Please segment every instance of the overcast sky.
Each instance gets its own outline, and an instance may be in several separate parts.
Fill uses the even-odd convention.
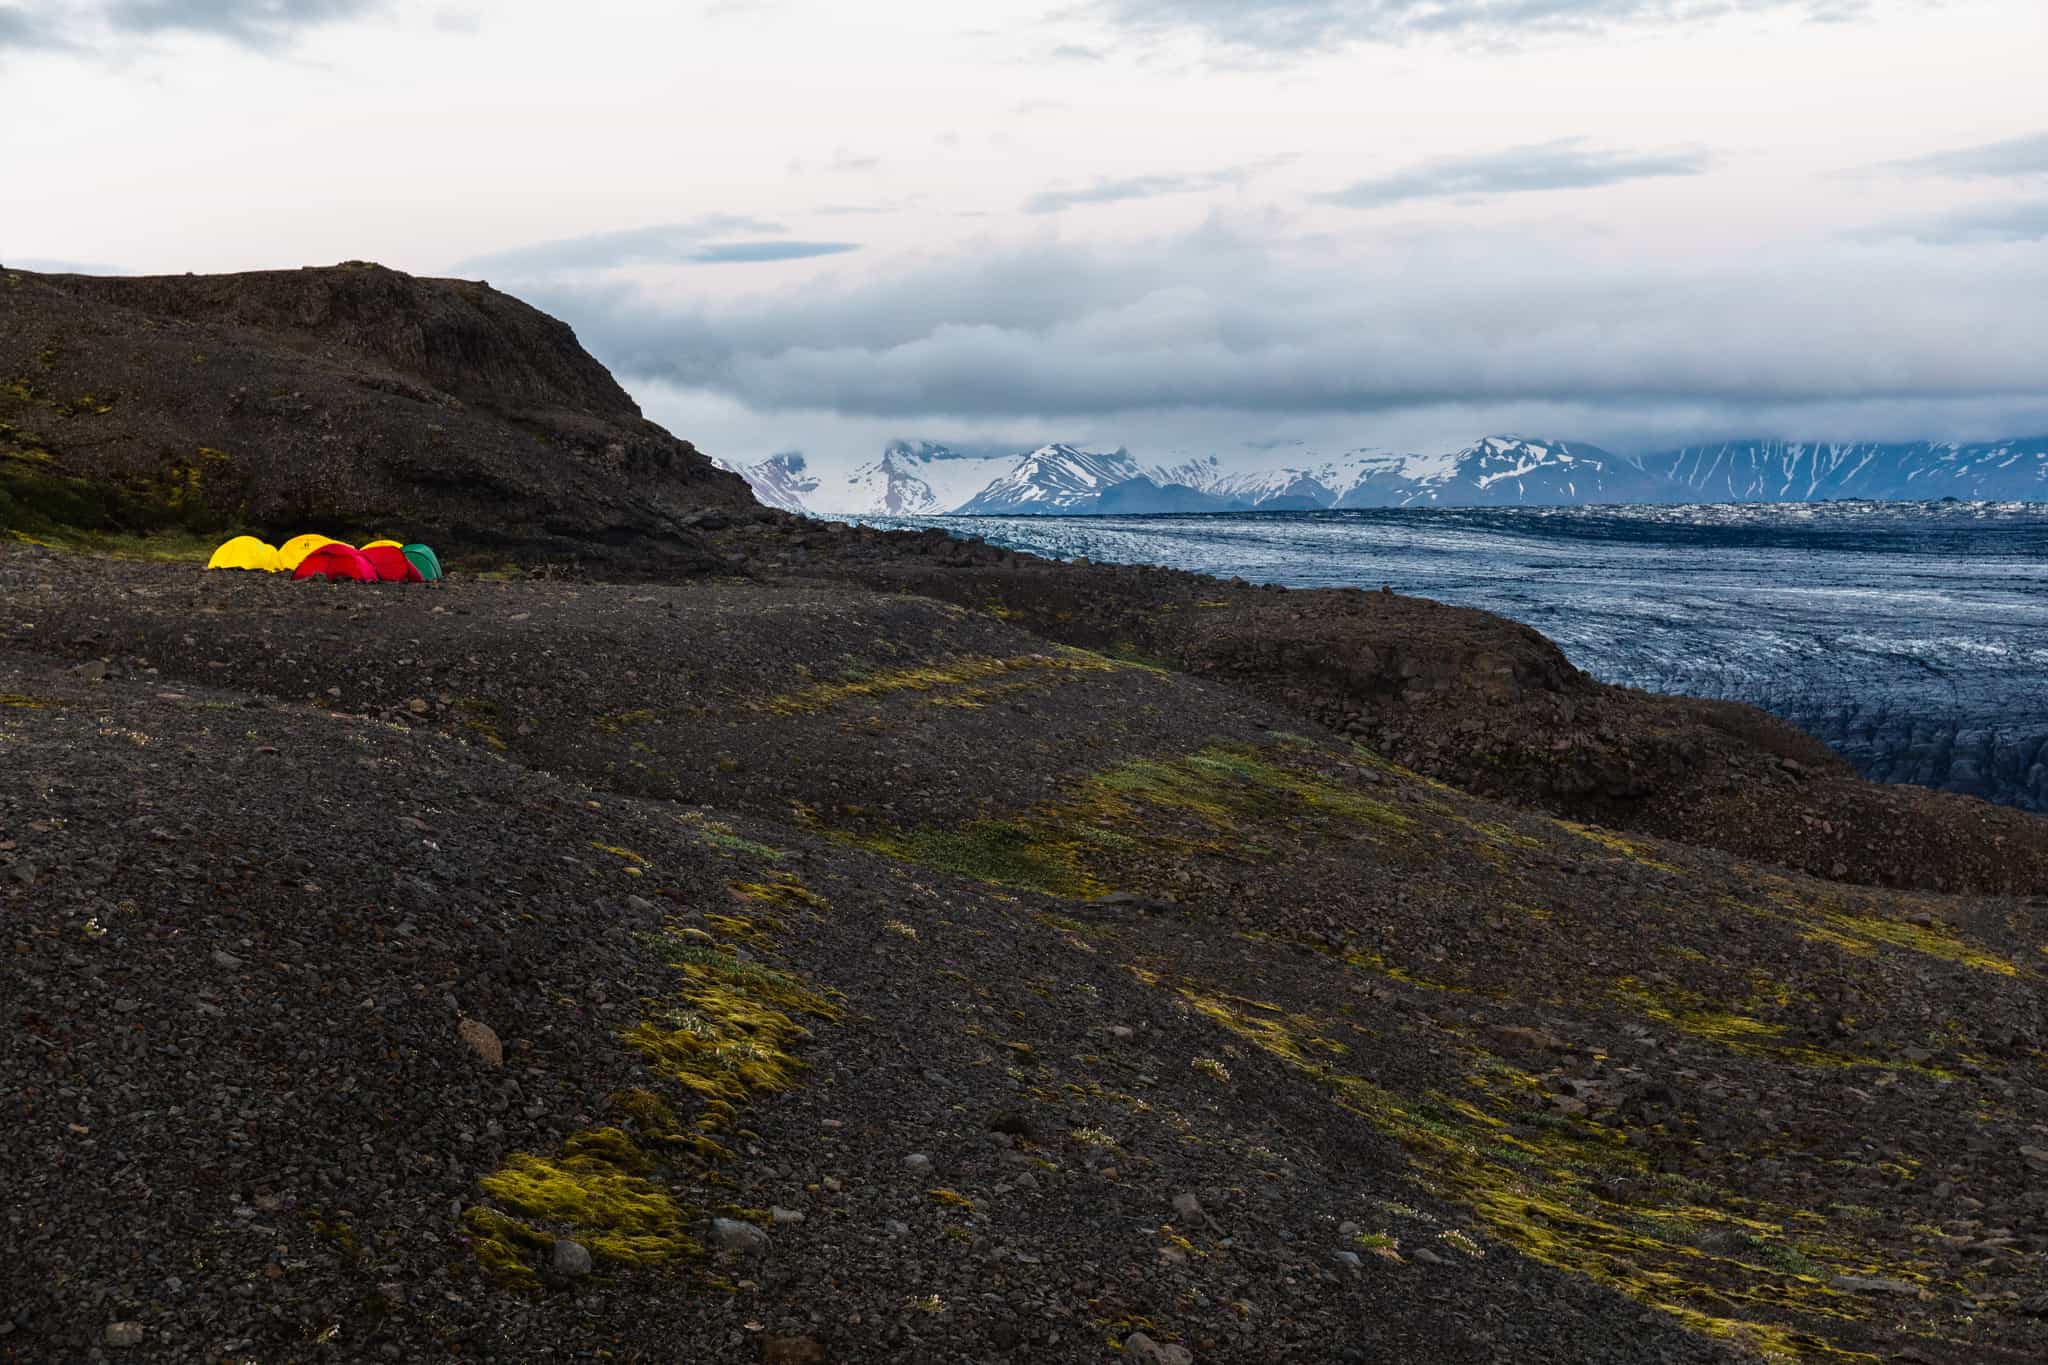
[[[1142,456],[1249,455],[1252,446],[1443,448],[1493,430],[1568,437],[1629,449],[1738,435],[1855,438],[1983,437],[2048,432],[2048,100],[2039,87],[2048,11],[2042,0],[940,0],[429,4],[328,0],[0,0],[0,124],[9,161],[0,201],[0,262],[32,268],[215,271],[372,259],[409,271],[485,278],[568,319],[660,422],[735,463],[796,447],[827,467],[871,458],[889,437],[1127,445]]]

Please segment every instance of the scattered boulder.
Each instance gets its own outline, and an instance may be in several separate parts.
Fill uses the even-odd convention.
[[[1194,1357],[1187,1348],[1174,1344],[1165,1344],[1157,1342],[1142,1331],[1132,1333],[1123,1340],[1123,1350],[1129,1358],[1144,1365],[1192,1365]]]
[[[1554,1034],[1533,1027],[1500,1025],[1492,1027],[1489,1031],[1494,1037],[1506,1042],[1538,1050],[1562,1052],[1571,1050],[1571,1044]]]
[[[590,1274],[593,1268],[591,1253],[581,1244],[572,1240],[563,1239],[555,1242],[552,1250],[551,1265],[556,1274],[569,1279],[581,1278]]]
[[[1845,1292],[1867,1294],[1887,1294],[1917,1297],[1921,1291],[1920,1286],[1894,1278],[1839,1275],[1830,1280],[1830,1287]]]
[[[991,1117],[988,1125],[991,1131],[1029,1140],[1034,1136],[1035,1129],[1028,1117],[1018,1111],[1011,1110],[1001,1112]]]
[[[711,1241],[718,1250],[745,1256],[764,1256],[770,1248],[770,1238],[766,1231],[751,1223],[730,1218],[714,1218],[711,1223]]]
[[[502,1043],[493,1029],[476,1019],[464,1018],[458,1024],[458,1038],[487,1066],[495,1068],[503,1065],[504,1057]]]
[[[132,1321],[121,1321],[108,1324],[104,1333],[105,1345],[119,1349],[128,1349],[140,1346],[143,1342],[145,1330],[141,1323]]]

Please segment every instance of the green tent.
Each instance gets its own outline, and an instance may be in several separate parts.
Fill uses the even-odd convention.
[[[403,546],[401,552],[426,581],[434,581],[443,578],[443,572],[436,553],[428,546],[416,543]]]

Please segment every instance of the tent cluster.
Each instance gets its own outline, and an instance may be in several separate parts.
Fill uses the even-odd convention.
[[[427,582],[444,577],[436,552],[422,544],[403,545],[393,540],[377,540],[358,548],[319,534],[299,535],[278,548],[252,536],[237,536],[218,547],[209,559],[207,568],[289,573],[299,580],[375,582]]]

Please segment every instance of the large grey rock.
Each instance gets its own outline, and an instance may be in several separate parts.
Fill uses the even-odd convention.
[[[1159,1343],[1142,1331],[1131,1333],[1123,1342],[1124,1353],[1132,1360],[1143,1365],[1192,1365],[1194,1355],[1186,1348],[1178,1345]]]
[[[711,1224],[711,1242],[719,1250],[749,1256],[763,1256],[769,1251],[770,1239],[766,1231],[751,1223],[727,1218],[714,1218]]]
[[[564,1239],[554,1243],[551,1262],[554,1272],[566,1278],[579,1278],[589,1275],[594,1267],[589,1250],[576,1241]]]

